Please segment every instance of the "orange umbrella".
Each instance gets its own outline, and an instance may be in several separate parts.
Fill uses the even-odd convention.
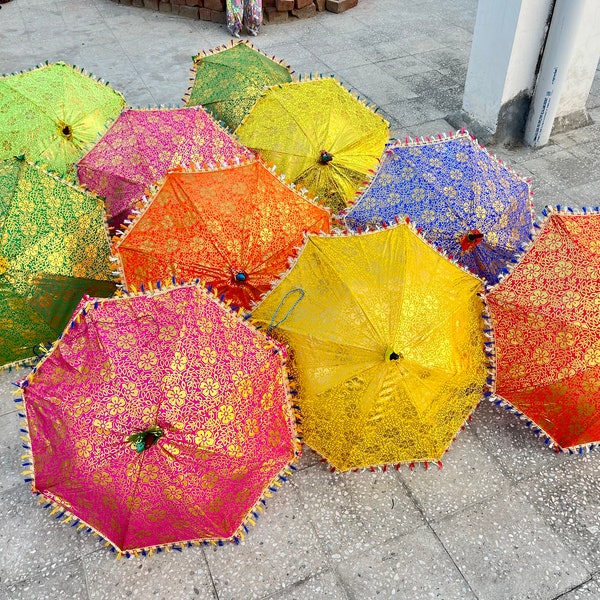
[[[135,288],[145,283],[174,278],[189,280],[197,278],[216,288],[235,304],[248,308],[270,289],[273,281],[287,269],[289,260],[303,241],[304,232],[329,232],[329,214],[326,209],[313,204],[271,171],[259,160],[240,165],[202,171],[180,169],[169,172],[162,184],[146,203],[128,230],[117,239],[114,248],[122,262],[126,286]]]
[[[493,321],[497,359],[496,403],[512,405],[536,431],[547,436],[547,444],[558,449],[583,449],[600,441],[600,214],[573,214],[559,211],[551,211],[539,235],[512,272],[488,292],[488,303]]]

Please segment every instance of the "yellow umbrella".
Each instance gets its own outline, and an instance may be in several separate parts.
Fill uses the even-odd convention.
[[[291,369],[297,379],[305,442],[340,470],[417,461],[439,461],[457,432],[486,391],[488,366],[484,340],[482,281],[438,253],[406,223],[390,229],[353,236],[322,237],[310,235],[295,265],[256,309],[252,316],[274,336],[291,347]]]
[[[268,162],[276,164],[279,170],[295,183],[304,186],[334,211],[341,211],[353,197],[369,171],[375,168],[389,138],[389,124],[364,103],[355,97],[332,77],[276,85],[266,90],[236,130],[241,143],[256,151]]]

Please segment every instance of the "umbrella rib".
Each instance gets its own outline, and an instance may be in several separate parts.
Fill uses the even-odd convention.
[[[312,139],[304,128],[300,123],[297,118],[282,102],[277,96],[276,94],[272,93],[271,96],[275,96],[275,100],[280,106],[289,116],[293,120],[297,127],[302,133],[313,151],[317,150]],[[310,158],[305,154],[296,155],[306,158]],[[288,153],[286,150],[286,154],[292,154]]]
[[[372,333],[371,339],[377,343],[382,344],[382,342],[375,326],[369,317],[364,308],[356,298],[356,297],[351,294],[351,290],[346,283],[338,273],[333,262],[331,262],[326,254],[319,246],[315,244],[315,247],[321,255],[323,261],[327,263],[331,271],[337,278],[353,300],[355,305],[359,307],[369,325],[370,325]]]

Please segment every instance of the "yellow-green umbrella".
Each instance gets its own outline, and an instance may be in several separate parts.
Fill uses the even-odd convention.
[[[125,104],[124,97],[107,84],[95,79],[83,71],[62,62],[43,65],[30,71],[0,77],[0,160],[23,154],[31,160],[41,162],[50,169],[62,175],[74,174],[74,163],[83,156],[85,150],[98,136],[109,120],[117,117]]]

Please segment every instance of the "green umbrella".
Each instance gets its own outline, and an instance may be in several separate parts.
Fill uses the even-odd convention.
[[[86,149],[104,129],[108,121],[118,116],[125,103],[123,96],[104,83],[95,79],[77,68],[59,62],[45,65],[29,71],[0,77],[0,160],[23,154],[33,161],[40,161],[48,168],[63,175],[75,173],[73,163],[83,156]]]
[[[213,50],[199,54],[193,58],[194,63],[192,84],[183,100],[188,106],[201,105],[216,118],[235,130],[254,104],[256,100],[263,92],[264,87],[290,82],[292,79],[289,67],[266,55],[245,41],[239,41],[227,46],[222,46]]]
[[[32,357],[39,345],[51,342],[59,335],[84,293],[95,296],[109,296],[115,291],[116,283],[110,260],[110,244],[107,233],[104,205],[101,199],[49,173],[40,167],[20,158],[0,161],[0,366]]]

